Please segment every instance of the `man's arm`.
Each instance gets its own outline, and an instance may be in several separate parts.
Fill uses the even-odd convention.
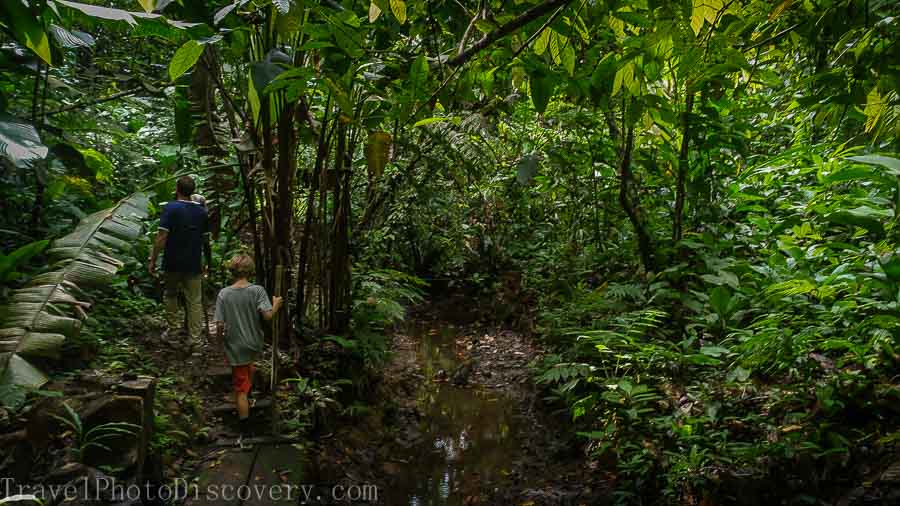
[[[202,237],[203,247],[203,254],[205,258],[205,267],[203,271],[205,273],[212,268],[212,258],[210,236],[209,223],[208,214],[204,213],[203,224],[203,233]],[[205,202],[204,204],[204,210],[205,208]]]
[[[165,248],[168,236],[168,230],[163,229],[159,229],[155,238],[148,266],[148,270],[151,275],[155,275],[156,271],[156,263],[159,252]]]
[[[212,261],[211,246],[210,241],[209,234],[204,234],[203,239],[203,251],[205,259],[205,263],[204,272],[208,271],[212,265]]]

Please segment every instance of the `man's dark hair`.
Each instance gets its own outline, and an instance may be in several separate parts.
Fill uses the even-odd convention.
[[[189,176],[183,176],[177,180],[176,191],[181,195],[187,197],[191,196],[195,190],[195,183],[193,179]]]

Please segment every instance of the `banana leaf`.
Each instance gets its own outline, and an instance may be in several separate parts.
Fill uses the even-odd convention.
[[[0,391],[9,391],[8,386],[13,385],[20,388],[38,388],[48,381],[46,375],[28,361],[34,357],[56,357],[65,339],[76,336],[80,329],[84,310],[91,305],[83,300],[85,294],[82,289],[100,286],[114,280],[116,272],[124,264],[114,256],[128,251],[141,232],[141,219],[148,217],[148,196],[142,193],[136,193],[122,200],[115,206],[85,217],[71,233],[52,242],[46,252],[50,260],[49,270],[33,277],[25,287],[12,292],[5,306],[0,311]],[[7,403],[0,397],[0,403]]]

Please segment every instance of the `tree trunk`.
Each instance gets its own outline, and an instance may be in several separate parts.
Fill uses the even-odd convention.
[[[275,261],[272,266],[291,266],[293,257],[291,247],[293,243],[294,185],[296,169],[294,115],[294,103],[285,103],[279,114],[278,123],[278,153],[275,203],[273,244]],[[292,328],[289,304],[284,304],[284,310],[279,313],[278,329],[281,333],[280,343],[292,343]],[[291,284],[291,270],[285,267],[283,277],[279,282],[284,292]],[[286,293],[277,293],[278,296],[286,297]]]
[[[348,128],[341,124],[338,128],[338,137],[335,158],[334,185],[334,198],[332,210],[333,236],[331,252],[329,303],[329,321],[328,328],[333,332],[339,334],[343,333],[349,328],[350,314],[349,294],[350,289],[349,226],[350,200],[350,178],[351,170],[348,149]]]
[[[692,113],[694,102],[694,92],[688,90],[687,94],[684,112],[682,114],[682,131],[683,135],[679,153],[679,158],[675,192],[675,205],[673,221],[673,242],[676,243],[682,239],[683,231],[683,224],[684,208],[686,193],[686,181],[688,172],[688,162],[689,146],[691,134],[691,127],[690,116]]]
[[[328,129],[328,113],[330,100],[325,107],[326,114],[319,132],[317,154],[313,170],[308,179],[309,185],[306,203],[306,213],[300,242],[296,286],[296,314],[295,319],[298,328],[302,328],[303,322],[306,316],[308,302],[306,294],[308,288],[307,277],[310,270],[309,265],[311,261],[310,249],[313,242],[313,230],[316,223],[316,196],[317,192],[323,191],[321,184],[322,173],[327,163],[331,133],[333,129]]]
[[[631,162],[634,139],[634,132],[632,127],[628,127],[625,136],[622,148],[619,174],[620,180],[619,202],[629,219],[635,231],[637,237],[640,257],[646,271],[652,272],[656,270],[652,240],[642,221],[636,204],[632,202],[630,196],[633,177]]]

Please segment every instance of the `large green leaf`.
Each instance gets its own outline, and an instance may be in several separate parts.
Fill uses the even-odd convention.
[[[730,290],[724,286],[717,286],[709,293],[709,299],[710,305],[717,314],[724,318],[729,315],[731,306],[732,298]]]
[[[873,208],[869,206],[860,206],[852,209],[842,209],[829,214],[826,218],[831,222],[839,224],[857,226],[864,228],[871,233],[881,234],[885,231],[882,221],[891,220],[894,216],[892,209],[883,209]]]
[[[331,91],[332,95],[342,111],[349,117],[353,118],[354,112],[354,107],[349,94],[346,90],[340,83],[329,77],[324,77],[322,80]]]
[[[407,14],[406,3],[402,0],[390,0],[390,6],[392,11],[399,23],[404,24],[407,18]]]
[[[570,43],[565,45],[561,55],[562,62],[570,76],[574,76],[575,67],[576,63],[576,56],[575,51],[572,44]]]
[[[425,84],[427,80],[429,69],[425,56],[420,54],[414,61],[410,69],[409,84],[414,97],[418,96],[424,89]]]
[[[112,182],[114,167],[111,161],[103,154],[91,148],[77,149],[83,157],[86,167],[91,170],[94,178],[98,181],[108,183]]]
[[[865,155],[861,156],[851,156],[846,159],[870,165],[879,165],[887,168],[892,175],[900,176],[900,159],[879,155]]]
[[[195,40],[189,40],[180,47],[174,55],[169,65],[169,76],[173,82],[195,65],[204,51],[204,46]]]
[[[0,12],[4,21],[11,30],[15,38],[30,49],[48,64],[51,64],[51,54],[48,36],[42,24],[20,0],[4,0],[0,5]]]
[[[26,168],[30,166],[32,162],[45,158],[48,153],[48,148],[41,141],[36,129],[30,124],[21,121],[11,116],[0,114],[0,155],[8,160],[17,167]]]
[[[553,30],[548,27],[542,31],[536,40],[533,47],[534,52],[538,55],[542,55],[546,50],[548,46]]]
[[[64,341],[78,333],[84,308],[90,305],[77,299],[85,288],[111,283],[123,263],[111,255],[129,249],[141,232],[140,219],[147,217],[148,197],[141,192],[120,201],[116,206],[85,217],[71,233],[52,242],[47,254],[50,258],[52,269],[36,276],[23,288],[13,291],[3,311],[3,319],[0,323],[0,389],[10,391],[7,386],[12,384],[27,388],[38,388],[47,381],[46,376],[28,361],[27,357],[42,356],[55,356]]]
[[[532,101],[536,111],[539,113],[543,113],[546,109],[555,87],[555,83],[552,77],[548,76],[543,77],[537,76],[531,78],[530,84]]]
[[[365,147],[365,154],[368,166],[369,174],[370,179],[376,179],[380,177],[389,160],[390,149],[392,138],[390,133],[384,132],[370,132],[367,143]]]

